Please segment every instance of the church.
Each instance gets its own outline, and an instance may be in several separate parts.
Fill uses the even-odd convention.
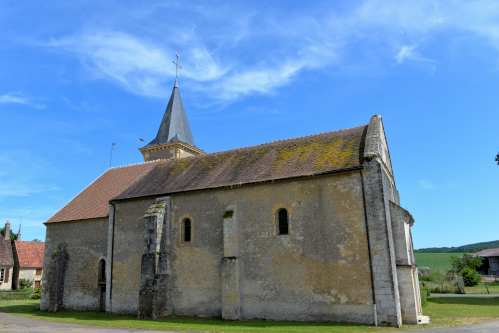
[[[227,320],[254,319],[289,321],[325,321],[394,326],[417,323],[422,314],[417,269],[414,258],[411,231],[414,220],[411,214],[401,207],[381,115],[375,115],[364,124],[357,127],[213,153],[205,153],[195,143],[175,80],[174,88],[155,139],[141,149],[144,163],[110,168],[46,221],[46,238],[43,271],[41,309],[53,312],[64,310],[84,310],[136,315],[140,318],[153,319],[174,315],[223,318]]]

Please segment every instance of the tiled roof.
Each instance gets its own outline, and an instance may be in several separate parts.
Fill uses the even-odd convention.
[[[4,232],[3,230],[0,234],[0,265],[5,266],[13,266],[14,264],[12,252],[11,242],[10,239],[6,240],[4,238]]]
[[[146,174],[138,181],[113,199],[117,200],[220,187],[297,177],[316,175],[360,167],[362,163],[363,149],[367,125],[348,129],[275,142],[249,147],[179,159],[163,160],[159,162]]]
[[[487,257],[498,256],[499,258],[499,248],[492,248],[494,249],[489,249],[474,253],[473,254],[474,257],[479,256],[483,257]]]
[[[140,176],[146,172],[154,166],[155,162],[148,162],[122,167],[110,168],[56,213],[44,223],[49,223],[69,221],[107,217],[109,213],[109,200],[117,195],[140,178]]]
[[[20,267],[43,267],[43,262],[45,242],[15,241],[14,242]]]

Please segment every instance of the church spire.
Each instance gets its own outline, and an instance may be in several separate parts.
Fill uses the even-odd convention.
[[[184,157],[203,153],[195,144],[184,107],[180,96],[177,77],[179,66],[178,61],[179,55],[176,53],[177,61],[172,62],[176,65],[176,78],[172,93],[155,139],[153,140],[144,147],[139,149],[144,156],[144,160],[147,161],[158,159],[164,159]]]
[[[176,80],[172,93],[157,134],[156,138],[145,146],[147,147],[170,142],[180,141],[189,145],[197,148],[194,141],[185,110],[180,96],[177,79]]]

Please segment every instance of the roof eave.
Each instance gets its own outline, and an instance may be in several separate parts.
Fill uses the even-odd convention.
[[[206,190],[210,190],[238,186],[254,184],[264,183],[277,181],[290,179],[307,178],[326,175],[331,174],[352,171],[365,169],[363,165],[358,166],[349,168],[332,170],[328,171],[304,175],[288,177],[276,178],[267,180],[255,181],[240,183],[208,187],[204,188],[180,191],[159,193],[147,195],[125,198],[114,198],[109,201],[110,204],[121,201],[136,199],[151,197],[164,196],[175,194],[185,193]]]

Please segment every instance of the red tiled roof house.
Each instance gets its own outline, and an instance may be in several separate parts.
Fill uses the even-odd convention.
[[[13,289],[20,289],[20,280],[27,279],[33,281],[33,286],[35,289],[39,287],[41,283],[43,274],[43,260],[45,244],[44,242],[23,241],[17,241],[13,242],[14,267],[13,282]]]

